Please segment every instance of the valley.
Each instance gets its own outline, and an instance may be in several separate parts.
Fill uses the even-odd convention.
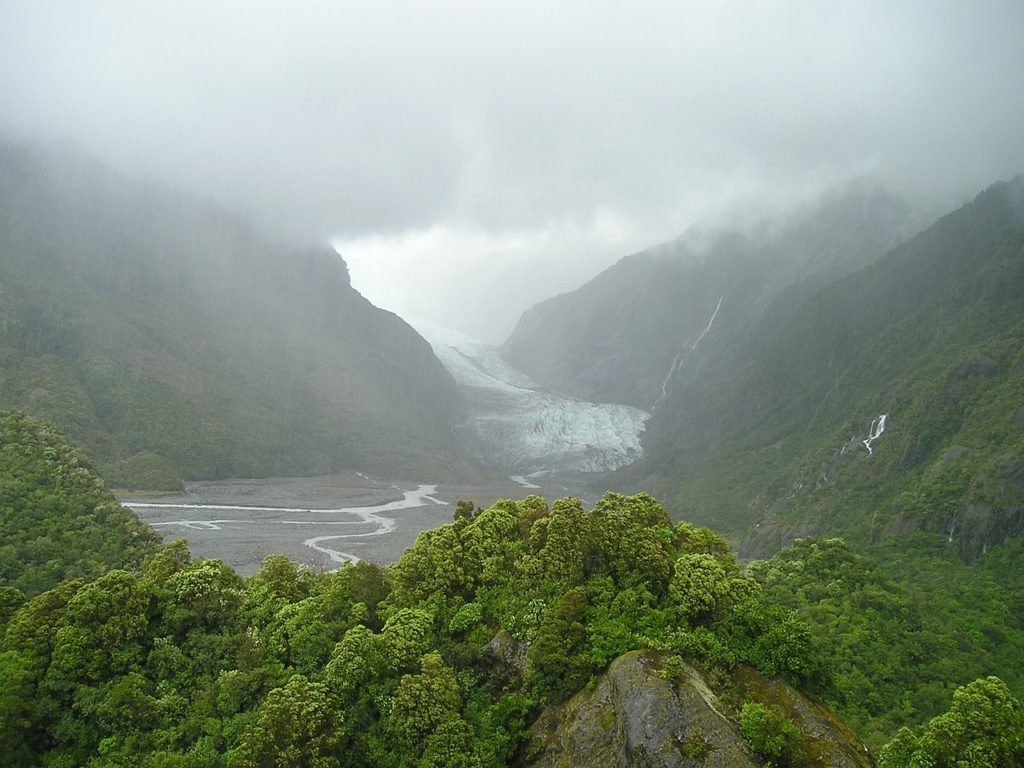
[[[266,557],[281,554],[318,571],[329,571],[362,559],[382,566],[393,562],[415,543],[418,534],[452,521],[458,500],[466,500],[485,507],[500,499],[521,499],[533,493],[555,498],[569,495],[592,499],[590,492],[563,484],[571,479],[548,476],[530,482],[521,477],[477,486],[453,483],[413,484],[374,479],[362,473],[349,472],[320,477],[188,482],[184,493],[144,497],[123,495],[118,500],[162,536],[165,543],[184,538],[194,556],[221,560],[243,576],[255,574]]]
[[[416,327],[431,344],[435,354],[452,376],[460,390],[464,410],[456,428],[468,450],[480,461],[503,472],[515,472],[535,478],[554,472],[603,473],[634,463],[642,454],[641,437],[650,414],[638,408],[614,402],[598,402],[562,395],[539,384],[507,362],[497,347],[484,344],[455,331],[421,323]]]
[[[524,3],[48,3],[6,3],[0,26],[0,768],[1024,768],[1024,62],[1022,2]]]
[[[141,187],[82,158],[0,146],[0,269],[0,516],[0,669],[26,691],[4,704],[14,723],[27,705],[47,712],[38,731],[0,730],[18,764],[77,764],[110,733],[136,735],[119,746],[121,765],[169,743],[189,765],[222,765],[196,756],[255,748],[262,732],[251,724],[288,694],[360,725],[327,730],[355,750],[351,765],[417,764],[420,746],[395,740],[393,709],[412,685],[445,686],[445,714],[424,754],[452,747],[473,766],[554,765],[586,752],[567,733],[620,750],[615,728],[587,731],[596,720],[629,724],[655,698],[660,718],[721,696],[706,714],[716,743],[745,765],[871,765],[904,768],[893,749],[924,750],[965,696],[985,695],[1012,714],[1024,687],[1024,536],[1024,180],[1001,181],[916,233],[906,206],[872,184],[849,185],[783,218],[721,229],[692,228],[677,239],[625,258],[578,289],[535,305],[502,346],[377,308],[352,285],[344,258],[329,249],[296,250],[266,241],[246,223],[199,201]],[[62,713],[83,708],[80,741],[64,743]],[[110,715],[131,698],[145,717],[115,722]],[[679,755],[710,750],[700,733],[689,733]],[[610,713],[603,702],[610,687],[624,692]]]

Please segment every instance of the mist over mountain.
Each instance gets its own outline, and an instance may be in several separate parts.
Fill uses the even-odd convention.
[[[0,147],[0,275],[0,365],[0,402],[48,420],[82,443],[114,484],[173,484],[183,478],[315,474],[345,468],[390,472],[442,467],[457,474],[468,470],[448,426],[459,408],[455,385],[423,339],[396,315],[376,309],[351,287],[344,261],[328,247],[298,249],[266,241],[244,219],[206,201],[117,175],[74,146],[42,148],[6,140]]]
[[[916,215],[894,197],[860,181],[783,221],[759,220],[731,230],[692,230],[671,245],[628,257],[577,291],[548,301],[526,316],[503,352],[550,378],[547,386],[511,366],[494,347],[438,332],[427,342],[399,317],[373,307],[351,287],[344,261],[329,249],[293,249],[267,242],[244,220],[204,201],[120,177],[82,153],[9,143],[0,152],[0,401],[62,426],[96,459],[109,481],[168,488],[188,478],[332,471],[341,467],[481,479],[476,460],[507,472],[588,471],[597,483],[652,489],[670,502],[609,492],[588,511],[577,499],[500,501],[487,509],[459,501],[452,523],[427,532],[386,571],[364,563],[317,575],[276,556],[246,580],[217,560],[192,559],[181,541],[161,549],[108,494],[85,458],[47,426],[15,412],[4,416],[0,571],[0,605],[0,671],[21,694],[0,699],[0,743],[15,764],[84,763],[101,752],[121,761],[219,759],[245,767],[300,754],[328,765],[537,765],[647,765],[651,750],[676,762],[898,767],[981,752],[992,766],[1018,763],[1024,748],[1020,546],[1024,540],[1024,179],[999,183],[911,237]],[[743,569],[722,537],[680,516],[724,530],[754,562]],[[107,527],[127,544],[98,546]],[[112,716],[128,697],[133,714]]]
[[[916,219],[909,205],[869,180],[857,180],[836,189],[798,211],[767,218],[742,221],[732,228],[694,227],[678,239],[625,258],[576,291],[545,301],[526,312],[501,352],[513,364],[556,391],[598,401],[622,402],[651,411],[681,382],[696,374],[704,343],[729,344],[750,331],[779,292],[797,281],[828,281],[869,263],[911,234]]]
[[[4,4],[0,20],[0,763],[11,768],[564,768],[1015,768],[1024,760],[1024,178],[1024,5],[1017,0],[594,2],[273,3],[50,0]]]
[[[1020,177],[994,186],[881,257],[870,246],[886,239],[879,219],[865,219],[861,262],[829,262],[833,271],[805,273],[772,294],[754,268],[715,273],[728,257],[707,263],[691,258],[688,271],[653,253],[630,257],[576,293],[554,299],[529,313],[506,349],[552,362],[566,357],[587,368],[580,346],[606,350],[594,376],[578,376],[572,364],[546,370],[555,386],[587,386],[607,397],[654,399],[640,461],[618,473],[618,482],[670,498],[686,516],[747,537],[746,556],[763,556],[801,536],[837,532],[867,543],[926,530],[969,561],[1021,531],[1020,426],[1021,285],[1022,182]],[[805,231],[821,233],[816,248],[852,242],[815,224],[835,224],[835,209],[822,219],[807,219]],[[739,265],[750,252],[750,240],[735,236],[711,241]],[[604,328],[629,342],[604,345]],[[728,299],[737,294],[745,298],[727,314]],[[684,329],[678,337],[666,332],[675,321]],[[656,376],[667,360],[669,376]],[[852,207],[851,212],[887,210]]]

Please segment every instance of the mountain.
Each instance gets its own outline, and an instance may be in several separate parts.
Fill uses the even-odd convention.
[[[612,485],[655,492],[680,514],[744,540],[739,552],[746,558],[765,556],[802,536],[838,533],[864,545],[918,532],[940,539],[968,563],[996,544],[1024,532],[1024,351],[1024,182],[1019,178],[995,185],[925,229],[889,248],[909,219],[885,195],[862,185],[847,189],[757,239],[733,232],[710,237],[700,258],[691,234],[669,248],[629,257],[576,292],[541,304],[525,316],[503,353],[543,383],[620,402],[644,403],[652,413],[643,435],[641,460],[619,471]]]
[[[859,272],[817,289],[800,285],[780,296],[747,338],[715,353],[699,376],[674,389],[648,425],[645,460],[633,470],[656,485],[664,481],[691,516],[736,532],[751,532],[744,556],[762,554],[808,533],[838,532],[865,541],[916,530],[940,532],[970,561],[988,547],[1024,530],[1020,409],[1024,404],[1024,182],[1020,178],[992,187]]]
[[[791,282],[767,301],[750,323],[722,325],[725,302],[703,305],[708,317],[696,329],[647,421],[641,459],[605,480],[609,485],[650,491],[665,499],[674,517],[694,520],[732,537],[751,574],[774,601],[793,610],[812,627],[813,645],[837,662],[829,705],[875,749],[903,726],[920,726],[946,706],[954,685],[966,686],[954,696],[954,706],[989,675],[1000,675],[1017,697],[1024,691],[1024,604],[1020,602],[1024,524],[1024,178],[994,185],[887,252],[845,275],[820,276]],[[947,731],[954,710],[931,721],[939,740],[904,734],[884,751],[887,766],[910,766],[910,754],[954,748],[961,737]],[[615,283],[651,329],[659,325],[647,316],[668,310],[657,302],[649,309],[632,292],[635,287],[604,274],[587,288],[606,281],[609,291],[598,307],[584,303],[564,312],[565,324],[582,324],[581,318],[616,313]],[[608,358],[616,367],[635,351],[614,352]],[[1002,694],[993,689],[984,694],[995,709]],[[1012,759],[978,759],[976,764],[1014,764]],[[630,379],[630,369],[614,368],[619,378]]]
[[[118,175],[74,147],[42,148],[6,141],[0,144],[0,407],[16,407],[55,424],[88,450],[109,482],[119,485],[173,487],[187,478],[314,474],[349,468],[398,475],[474,473],[454,441],[449,424],[459,405],[452,379],[423,339],[396,315],[375,308],[351,287],[345,262],[329,248],[296,249],[269,242],[250,223],[207,202]]]
[[[785,217],[760,218],[741,228],[696,227],[675,241],[629,256],[574,292],[545,301],[526,312],[501,351],[506,360],[555,392],[598,402],[619,402],[649,411],[659,407],[669,390],[700,368],[700,348],[709,343],[711,331],[717,340],[739,338],[757,326],[760,316],[782,290],[798,281],[825,281],[867,264],[910,235],[912,217],[907,206],[871,182],[859,179],[833,191],[819,201]]]

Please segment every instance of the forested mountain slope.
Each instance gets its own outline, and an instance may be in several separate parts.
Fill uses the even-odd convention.
[[[50,426],[14,411],[0,412],[0,596],[0,623],[6,620],[8,601],[17,597],[10,588],[30,596],[52,588],[67,578],[95,579],[111,568],[138,567],[159,548],[160,537],[112,498],[82,452]]]
[[[754,766],[853,768],[872,765],[871,756],[850,730],[795,684],[827,697],[873,694],[870,678],[847,690],[851,681],[805,619],[778,604],[766,587],[741,573],[724,542],[708,530],[673,522],[651,497],[609,494],[588,513],[576,499],[503,501],[484,511],[462,503],[454,523],[424,534],[399,562],[383,571],[364,562],[330,574],[313,574],[280,557],[267,558],[260,573],[243,580],[218,561],[192,560],[181,542],[165,547],[139,570],[113,570],[89,583],[68,580],[0,619],[0,746],[6,765],[159,766],[413,766],[484,768],[563,765],[630,768]],[[1021,704],[998,678],[990,677],[957,690],[951,711],[930,721],[920,736],[908,729],[883,751],[887,768],[906,768],[912,755],[950,765],[969,757],[979,768],[1012,765],[1024,755]],[[828,588],[812,569],[803,580],[806,589]]]
[[[294,250],[267,242],[244,220],[210,204],[153,185],[124,179],[73,148],[46,149],[8,142],[0,143],[0,405],[19,408],[54,423],[87,449],[111,483],[155,487],[173,486],[185,478],[325,473],[343,467],[404,474],[471,471],[451,438],[449,419],[457,405],[453,382],[423,339],[397,316],[374,308],[350,286],[344,261],[330,249]]]
[[[839,280],[801,280],[781,290],[742,332],[713,328],[688,355],[693,367],[672,379],[646,427],[643,458],[611,481],[623,488],[646,488],[668,500],[673,513],[735,536],[743,559],[770,557],[750,565],[750,572],[773,600],[797,612],[811,626],[815,646],[834,660],[834,688],[828,702],[875,747],[902,725],[920,724],[946,706],[954,686],[997,673],[1018,697],[1024,689],[1024,606],[1021,602],[1024,519],[1024,182],[1019,178],[994,186],[866,267]],[[936,738],[957,741],[940,718],[935,732],[920,742],[910,736],[887,752],[885,766],[902,766],[937,746]],[[979,684],[978,696],[995,702],[1002,695]],[[974,765],[1002,765],[977,756]],[[810,538],[838,534],[847,540]]]
[[[695,519],[741,533],[767,515],[746,549],[748,555],[767,552],[801,534],[836,530],[862,541],[920,529],[942,533],[970,561],[991,545],[1022,531],[1024,403],[1024,180],[997,184],[864,270],[818,290],[793,290],[766,312],[756,332],[707,363],[701,376],[672,391],[647,428],[645,461],[633,470],[679,502]]]
[[[708,344],[734,344],[755,328],[762,313],[778,293],[795,282],[812,280],[819,284],[867,264],[911,234],[912,218],[907,206],[871,182],[862,179],[837,189],[815,203],[783,217],[768,217],[731,229],[695,228],[675,241],[629,256],[574,292],[547,300],[527,311],[504,346],[503,356],[536,380],[558,392],[600,402],[621,402],[650,411],[664,405],[666,393],[699,373]]]
[[[4,560],[0,596],[0,749],[5,765],[144,766],[418,766],[484,768],[570,765],[620,768],[755,766],[852,768],[873,764],[856,735],[820,703],[830,701],[878,746],[904,726],[880,754],[885,768],[969,762],[978,768],[1012,765],[1024,757],[1024,722],[1019,701],[993,673],[1007,658],[973,652],[945,610],[922,611],[874,565],[837,542],[807,542],[743,574],[723,540],[708,530],[673,521],[651,497],[608,494],[588,512],[577,499],[501,501],[485,511],[460,501],[453,523],[423,534],[399,562],[383,570],[365,563],[318,575],[274,555],[256,575],[244,580],[219,561],[192,559],[182,541],[160,549],[128,511],[116,506],[80,453],[52,429],[18,412],[0,416],[0,491]],[[976,628],[998,645],[1019,648],[1019,628],[996,622],[1000,586],[978,583]],[[20,580],[31,600],[11,586]]]

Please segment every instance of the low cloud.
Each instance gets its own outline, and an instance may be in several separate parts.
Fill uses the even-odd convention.
[[[746,196],[799,196],[810,186],[868,171],[904,188],[954,201],[1024,168],[1024,49],[1020,44],[1024,7],[1019,2],[639,3],[309,2],[141,3],[7,2],[0,37],[0,122],[18,135],[71,138],[128,173],[153,176],[251,213],[273,233],[302,242],[333,240],[353,257],[353,274],[379,272],[400,281],[403,271],[430,259],[437,282],[432,301],[448,308],[476,289],[463,278],[478,274],[489,280],[524,260],[565,263],[577,282],[623,253],[677,234],[693,222]],[[380,264],[359,266],[363,255]]]

